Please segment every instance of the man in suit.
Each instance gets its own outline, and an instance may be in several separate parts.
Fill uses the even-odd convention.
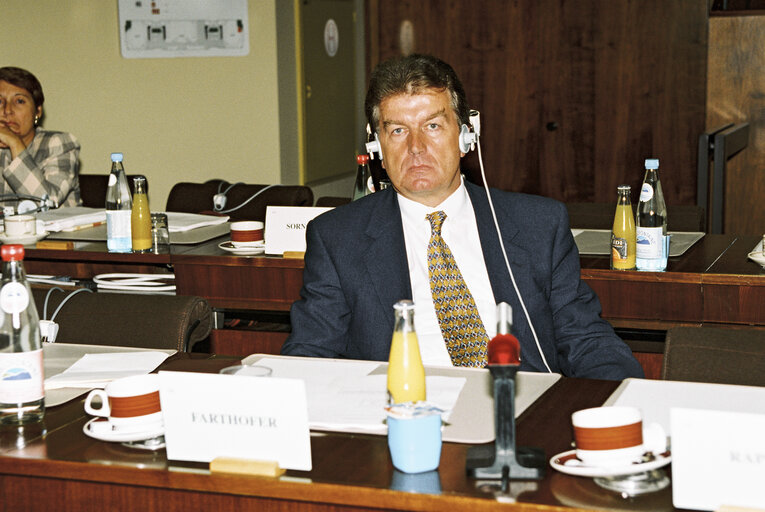
[[[513,332],[521,344],[521,370],[558,372],[568,376],[614,379],[643,375],[641,367],[607,322],[600,318],[600,303],[592,290],[580,280],[579,255],[569,228],[565,207],[561,203],[541,197],[491,190],[498,228],[496,228],[485,189],[464,181],[458,165],[467,148],[459,144],[461,125],[468,123],[469,114],[462,85],[450,65],[431,56],[414,55],[382,63],[372,75],[365,105],[366,114],[379,139],[382,161],[393,186],[321,215],[308,224],[303,290],[291,311],[292,332],[282,349],[282,354],[376,360],[388,359],[394,321],[393,304],[404,298],[415,301],[415,324],[424,363],[437,365],[462,364],[444,323],[441,299],[433,286],[429,254],[436,236],[432,215],[445,217],[439,235],[458,268],[472,318],[478,318],[475,336],[479,366],[485,363],[485,344],[496,332],[496,304],[506,302],[512,307]]]

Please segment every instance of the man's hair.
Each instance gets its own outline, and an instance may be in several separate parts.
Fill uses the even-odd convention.
[[[24,89],[29,92],[33,100],[35,108],[42,106],[44,102],[44,96],[41,84],[33,74],[23,69],[15,67],[2,67],[0,70],[0,80],[5,81],[17,87]]]
[[[451,103],[459,124],[469,124],[469,111],[463,86],[454,70],[450,65],[435,57],[428,55],[412,54],[408,56],[392,59],[379,64],[372,73],[368,90],[365,101],[365,114],[373,132],[378,130],[380,119],[380,105],[383,100],[391,96],[404,93],[409,94],[417,94],[431,88],[448,91],[451,97]]]

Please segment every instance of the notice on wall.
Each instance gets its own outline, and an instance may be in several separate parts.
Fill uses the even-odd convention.
[[[124,58],[158,58],[191,57],[243,56],[249,53],[249,27],[247,7],[247,0],[218,0],[211,2],[204,0],[119,0],[119,29],[122,54]]]

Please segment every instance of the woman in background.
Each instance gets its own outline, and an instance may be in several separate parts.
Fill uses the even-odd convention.
[[[44,101],[43,89],[36,77],[28,71],[14,67],[1,67],[0,72],[0,168],[2,175],[0,182],[0,201],[6,201],[13,195],[20,199],[31,198],[39,199],[47,196],[58,206],[76,206],[81,204],[78,175],[78,160],[80,145],[72,134],[44,130],[38,127],[43,114],[42,106]]]

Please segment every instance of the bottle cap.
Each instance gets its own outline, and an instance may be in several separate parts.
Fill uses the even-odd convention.
[[[360,154],[358,155],[357,156],[357,163],[358,165],[362,165],[366,164],[369,160],[369,155],[367,154]]]
[[[645,162],[645,168],[648,169],[654,170],[659,168],[659,160],[657,159],[646,159]]]
[[[617,188],[618,191],[630,191],[632,186],[624,184],[623,185],[619,185]]]
[[[400,300],[393,305],[394,310],[398,310],[402,311],[413,310],[414,308],[414,302],[410,300]]]
[[[122,162],[123,160],[123,154],[121,153],[111,153],[111,160],[114,162]]]
[[[24,249],[23,245],[17,244],[9,244],[7,245],[3,245],[0,248],[0,256],[2,259],[2,261],[20,261],[24,259]]]

